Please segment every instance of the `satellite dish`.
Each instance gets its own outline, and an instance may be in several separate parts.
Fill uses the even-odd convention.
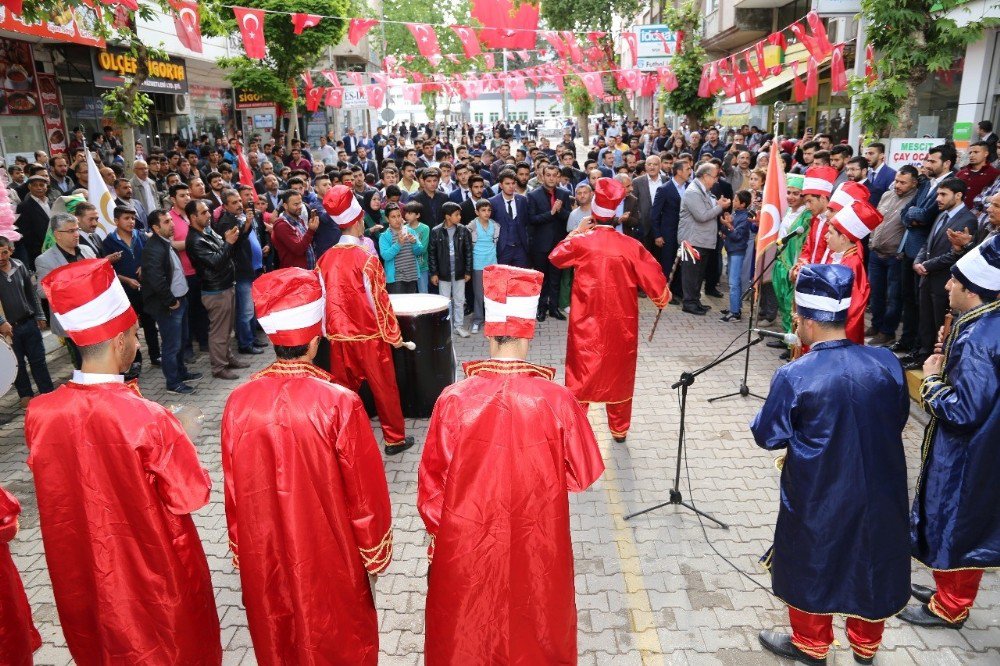
[[[381,116],[382,120],[386,122],[390,122],[394,119],[395,115],[394,111],[390,108],[386,107],[381,112]]]

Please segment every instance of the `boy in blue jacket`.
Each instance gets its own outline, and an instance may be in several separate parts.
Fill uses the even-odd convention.
[[[757,231],[756,219],[750,217],[748,209],[752,201],[752,193],[747,190],[741,190],[735,194],[733,202],[733,211],[731,215],[722,217],[724,245],[728,258],[728,272],[730,305],[728,310],[723,311],[722,321],[741,321],[741,315],[742,296],[746,286],[742,268],[748,248],[751,233]]]

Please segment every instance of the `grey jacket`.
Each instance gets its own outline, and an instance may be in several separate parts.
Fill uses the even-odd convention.
[[[37,257],[35,264],[38,298],[45,301],[45,295],[41,287],[41,280],[54,270],[68,263],[62,253],[57,246],[52,246]],[[60,324],[57,317],[52,316],[50,320],[50,327],[53,334],[59,337],[66,337],[66,333]],[[91,248],[81,243],[79,247],[82,259],[97,258]]]
[[[718,217],[723,213],[723,209],[712,194],[706,190],[700,180],[695,179],[686,189],[682,198],[679,216],[678,237],[678,242],[687,241],[696,247],[707,248],[715,248],[718,240]]]

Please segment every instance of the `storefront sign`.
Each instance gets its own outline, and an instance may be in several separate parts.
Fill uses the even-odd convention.
[[[636,67],[641,70],[650,71],[662,66],[668,65],[673,55],[676,51],[676,34],[666,25],[643,25],[635,26],[637,41]]]
[[[894,169],[906,164],[910,164],[919,168],[931,148],[944,143],[944,139],[940,138],[893,138],[889,140],[886,161],[887,165]]]
[[[953,127],[952,137],[957,150],[962,151],[968,150],[973,136],[973,122],[956,122]]]
[[[16,40],[0,39],[0,111],[0,115],[30,115],[37,116],[43,114],[38,92],[38,85],[31,44]]]
[[[45,130],[49,154],[54,155],[67,152],[67,137],[63,117],[61,99],[56,84],[56,79],[54,75],[41,73],[37,75]]]
[[[343,101],[341,107],[343,109],[365,109],[369,108],[369,104],[363,88],[355,86],[344,88]]]
[[[95,86],[103,88],[116,88],[122,85],[125,78],[133,76],[138,68],[138,61],[126,51],[117,49],[92,50],[92,61]],[[139,89],[144,92],[182,94],[188,92],[188,84],[185,60],[170,56],[169,61],[149,60],[149,75]]]
[[[239,110],[261,108],[273,108],[275,105],[273,101],[266,100],[260,93],[242,88],[235,88],[236,102],[235,108]]]
[[[0,5],[0,29],[21,34],[92,46],[103,47],[106,43],[92,29],[98,19],[94,9],[82,4],[76,7],[67,7],[50,18],[33,24],[26,23],[20,16],[9,11],[5,5]]]

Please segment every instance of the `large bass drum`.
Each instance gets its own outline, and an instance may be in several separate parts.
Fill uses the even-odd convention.
[[[17,374],[17,361],[11,346],[5,338],[0,337],[0,396],[4,395],[13,385],[15,379]]]
[[[455,382],[456,362],[452,340],[452,324],[449,314],[449,299],[443,296],[430,294],[391,294],[390,299],[402,333],[403,340],[414,342],[417,348],[413,351],[402,348],[393,350],[394,363],[402,410],[406,418],[426,418],[431,415],[435,402],[445,388]]]

